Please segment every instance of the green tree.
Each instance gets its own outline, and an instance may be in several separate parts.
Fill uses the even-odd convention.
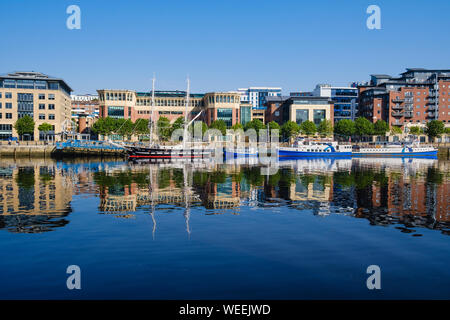
[[[208,129],[208,127],[206,123],[202,121],[194,121],[194,123],[193,124],[189,126],[188,131],[189,129],[190,134],[193,134],[195,130],[200,130],[197,128],[201,128],[201,131],[202,137]]]
[[[250,129],[254,129],[255,130],[257,134],[259,134],[259,130],[264,129],[265,129],[265,126],[261,120],[257,119],[253,119],[253,120],[247,123],[246,124],[244,128],[246,130]]]
[[[341,136],[348,138],[354,135],[356,131],[355,128],[355,122],[349,119],[344,119],[340,120],[335,124],[334,131],[335,134]]]
[[[116,131],[116,132],[124,138],[129,137],[133,132],[134,126],[133,122],[129,119],[120,119],[120,121],[117,121],[117,125],[118,127]]]
[[[211,129],[215,129],[220,130],[223,136],[224,134],[225,136],[227,127],[225,121],[218,119],[219,120],[215,120],[210,124],[209,128]]]
[[[300,128],[298,124],[296,122],[292,121],[286,121],[281,127],[281,134],[285,140],[291,139],[293,137],[297,136],[300,130]]]
[[[157,122],[157,131],[159,136],[162,140],[166,140],[170,137],[171,133],[171,129],[170,120],[166,117],[160,117]]]
[[[450,135],[450,127],[446,127],[445,129],[445,133],[446,135]]]
[[[149,134],[149,121],[148,119],[140,118],[136,120],[136,121],[134,124],[134,129],[137,134]]]
[[[413,126],[409,128],[409,133],[413,135],[419,135],[423,132],[421,128],[418,126]]]
[[[178,117],[173,123],[171,126],[170,131],[170,136],[172,135],[175,130],[180,129],[184,129],[184,117]]]
[[[38,126],[38,130],[44,133],[45,136],[47,137],[48,132],[52,130],[53,128],[54,127],[50,124],[48,123],[43,122],[45,123],[43,123]]]
[[[398,135],[403,133],[402,129],[400,128],[402,127],[396,126],[392,126],[391,129],[391,135]]]
[[[27,115],[17,120],[14,125],[14,128],[21,137],[25,134],[32,134],[34,133],[34,129],[35,123],[32,117],[31,117]]]
[[[305,121],[300,124],[300,130],[302,134],[309,136],[313,135],[316,133],[317,129],[316,125],[311,121],[307,120],[308,121]]]
[[[96,133],[96,134],[100,134],[106,136],[110,135],[116,128],[116,120],[113,118],[108,117],[104,118],[99,118],[92,126],[92,131]]]
[[[272,121],[268,123],[268,126],[269,130],[279,130],[281,129],[280,125],[276,122],[274,121]]]
[[[241,123],[238,123],[234,124],[231,128],[231,129],[236,130],[241,130],[239,129],[243,130],[244,128],[244,127]]]
[[[443,122],[438,120],[431,120],[433,121],[429,121],[426,125],[425,132],[428,136],[431,141],[434,142],[434,140],[437,136],[438,137],[445,132],[445,126]]]
[[[374,130],[374,128],[373,123],[372,123],[367,119],[363,117],[360,117],[355,120],[355,134],[361,137],[364,136],[369,136],[373,134]]]
[[[386,134],[389,130],[389,125],[386,121],[382,120],[377,120],[374,125],[374,134],[380,136],[385,136]]]
[[[322,136],[328,136],[332,135],[333,131],[333,126],[330,120],[322,120],[317,127],[317,132]]]

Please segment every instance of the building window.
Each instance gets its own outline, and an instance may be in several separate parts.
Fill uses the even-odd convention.
[[[48,97],[49,100],[55,100],[55,95],[53,94],[49,94]]]
[[[44,110],[45,108],[45,104],[39,104],[39,110]]]
[[[241,119],[241,124],[245,125],[246,123],[251,121],[251,107],[241,107],[241,114],[240,121]]]
[[[53,114],[49,114],[48,117],[49,120],[54,120],[55,119],[55,115]]]
[[[45,114],[39,114],[39,120],[45,120]]]
[[[12,93],[10,92],[6,92],[5,94],[5,98],[8,99],[12,99]]]
[[[232,126],[232,111],[234,111],[230,108],[219,108],[217,111],[217,119],[222,120],[224,121],[228,128]]]
[[[45,98],[45,94],[39,94],[39,98],[40,100],[44,100]]]
[[[296,110],[296,120],[297,124],[301,124],[302,122],[310,120],[309,119],[309,110],[306,110],[302,109],[300,110]]]
[[[7,113],[5,114],[6,118],[7,119],[12,119],[12,113]]]
[[[12,109],[12,103],[5,103],[5,108],[8,109]]]
[[[49,110],[54,110],[55,109],[55,105],[53,104],[49,104],[48,107]]]
[[[315,124],[318,125],[324,120],[325,120],[325,116],[326,114],[325,110],[314,110],[314,119],[313,119]]]
[[[108,106],[108,116],[112,118],[124,118],[124,107],[120,106]]]

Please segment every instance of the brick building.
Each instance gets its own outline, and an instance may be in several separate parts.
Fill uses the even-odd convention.
[[[411,126],[425,126],[428,121],[435,120],[443,121],[446,126],[450,126],[450,69],[431,69],[409,68],[397,78],[381,74],[371,75],[371,82],[358,86],[359,96],[359,116],[363,116],[373,122],[382,119],[389,123],[390,126],[396,126],[404,128]]]

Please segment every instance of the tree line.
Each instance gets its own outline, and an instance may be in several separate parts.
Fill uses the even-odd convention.
[[[277,122],[272,121],[265,125],[260,119],[254,119],[244,125],[237,123],[230,128],[236,130],[241,129],[245,131],[253,128],[259,135],[259,131],[267,129],[272,130],[277,129],[285,141],[301,134],[307,136],[319,135],[325,137],[333,135],[347,139],[351,137],[384,136],[389,132],[394,135],[403,133],[402,128],[395,126],[389,127],[389,124],[383,120],[379,120],[374,123],[363,117],[359,117],[355,121],[347,119],[340,120],[334,125],[328,120],[323,120],[317,125],[311,121],[305,121],[299,124],[293,121],[288,121],[280,126]],[[107,117],[105,118],[100,118],[93,124],[92,129],[94,133],[106,136],[114,134],[129,138],[134,134],[141,135],[148,135],[149,131],[149,120],[141,118],[133,122],[129,119],[124,119]],[[450,128],[445,126],[443,122],[438,120],[433,120],[428,122],[424,128],[417,126],[413,126],[409,127],[409,134],[416,135],[426,134],[431,140],[444,134],[450,135]],[[172,124],[167,117],[160,117],[156,124],[156,132],[161,140],[169,140],[175,130],[184,128],[184,117],[177,118]],[[33,134],[35,125],[33,118],[29,116],[24,116],[16,121],[14,128],[20,136],[27,134]],[[203,134],[209,129],[218,129],[224,136],[228,128],[225,121],[219,119],[212,122],[209,127],[204,121],[197,121],[193,126],[200,126]],[[38,126],[38,130],[46,134],[54,129],[52,125],[44,122]],[[192,133],[193,125],[189,129]]]

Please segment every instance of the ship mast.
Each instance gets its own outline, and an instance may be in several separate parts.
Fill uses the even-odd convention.
[[[187,87],[186,98],[185,113],[184,124],[183,143],[183,148],[185,151],[186,147],[187,134],[188,122],[187,124],[188,116],[188,111],[190,91],[190,81],[188,77],[187,80]]]
[[[150,147],[152,146],[153,134],[153,118],[154,100],[155,82],[155,77],[153,74],[152,85],[152,94],[151,105],[151,109],[150,118],[148,126],[150,131],[150,136],[149,141]]]

